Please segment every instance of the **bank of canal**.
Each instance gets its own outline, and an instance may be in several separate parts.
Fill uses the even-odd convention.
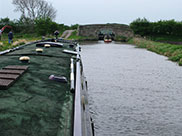
[[[96,136],[162,136],[182,136],[182,104],[182,69],[175,62],[168,61],[167,57],[161,56],[143,49],[136,48],[132,45],[118,44],[114,43],[106,44],[102,42],[87,44],[82,45],[82,57],[84,66],[84,70],[88,81],[89,91],[89,99],[90,107],[95,125]]]

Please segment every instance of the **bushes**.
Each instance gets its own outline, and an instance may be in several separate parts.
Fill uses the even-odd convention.
[[[55,33],[53,32],[59,28],[59,25],[51,20],[52,19],[46,18],[39,18],[41,19],[36,19],[35,22],[35,29],[37,34],[39,35],[43,35],[46,36],[44,35]]]
[[[37,18],[36,20],[32,20],[28,18],[21,18],[18,20],[14,20],[12,21],[8,18],[1,18],[0,21],[0,30],[3,26],[8,25],[10,25],[11,26],[14,33],[23,34],[34,34],[42,36],[53,34],[55,30],[59,30],[61,33],[66,30],[71,29],[76,29],[78,26],[78,24],[70,26],[67,26],[63,24],[59,24],[53,21],[49,18]],[[4,32],[7,33],[11,30],[6,28]]]
[[[182,46],[169,44],[156,42],[148,40],[141,38],[134,38],[129,41],[130,44],[134,44],[138,46],[136,47],[142,48],[146,48],[147,50],[155,52],[155,53],[169,57],[169,60],[173,61],[178,62],[179,65],[182,65]]]
[[[151,27],[151,23],[146,19],[145,18],[143,19],[137,18],[139,19],[137,19],[130,24],[131,30],[132,28],[135,34],[138,34],[142,36],[149,35],[150,33]]]
[[[170,20],[154,22],[150,22],[146,19],[145,18],[143,19],[137,18],[139,19],[137,19],[130,24],[131,29],[133,29],[134,33],[137,34],[141,35],[142,36],[147,36],[160,35],[177,36],[182,36],[182,22],[177,22],[174,20]]]

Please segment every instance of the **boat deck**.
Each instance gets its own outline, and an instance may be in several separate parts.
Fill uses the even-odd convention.
[[[48,48],[40,47],[43,49],[43,53],[36,53],[36,48],[41,48],[34,45],[36,44],[31,44],[20,49],[0,56],[0,70],[8,66],[28,66],[28,69],[21,75],[16,80],[11,86],[6,89],[0,89],[0,136],[48,136],[71,135],[72,131],[72,127],[73,101],[73,95],[70,91],[70,59],[73,55],[62,53],[63,50],[69,48],[69,43],[64,43],[63,48],[53,47]],[[50,75],[60,76],[64,75],[67,79],[69,83],[62,83],[50,80],[49,79]],[[30,63],[23,63],[18,59],[22,56],[26,56],[30,57]]]

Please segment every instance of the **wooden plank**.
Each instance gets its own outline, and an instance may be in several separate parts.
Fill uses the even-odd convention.
[[[0,70],[0,90],[8,89],[24,72],[28,69],[28,66],[11,65],[10,65],[8,66],[7,66],[4,68]]]
[[[17,80],[20,75],[10,74],[0,74],[0,79],[8,79]]]
[[[14,65],[10,65],[5,67],[2,69],[15,70],[27,70],[28,68],[28,66],[22,66]]]
[[[24,73],[24,70],[7,70],[3,69],[5,70],[0,70],[0,74],[13,74],[20,75]]]
[[[3,89],[7,89],[11,86],[14,81],[15,80],[4,79],[0,79],[0,89],[2,90]]]

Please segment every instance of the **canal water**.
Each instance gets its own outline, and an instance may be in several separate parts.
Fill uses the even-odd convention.
[[[135,48],[135,46],[131,45],[112,43],[106,44],[102,42],[96,43],[87,43],[82,45],[82,58],[84,66],[84,71],[87,78],[89,90],[89,101],[90,109],[95,125],[95,130],[96,136],[182,136],[182,67],[180,67],[175,63],[167,60],[167,58],[148,51],[144,49]]]

